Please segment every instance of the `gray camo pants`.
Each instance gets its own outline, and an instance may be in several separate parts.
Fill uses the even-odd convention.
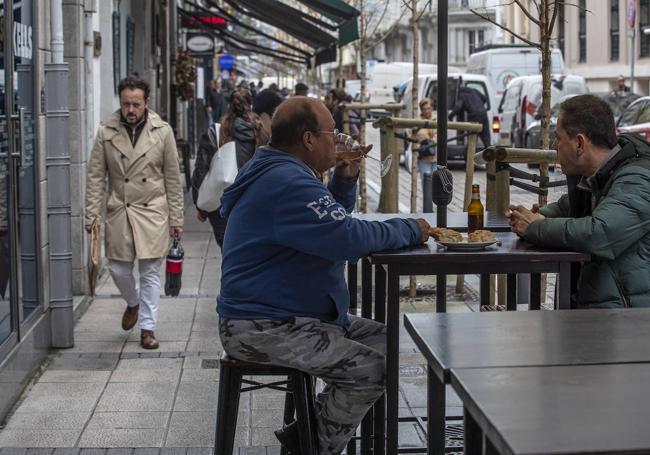
[[[298,317],[291,320],[239,320],[220,318],[220,336],[224,349],[230,356],[243,360],[284,366],[300,370],[322,379],[327,385],[319,397],[316,405],[320,455],[340,455],[368,410],[385,391],[386,327],[378,322],[350,315],[351,325],[347,331],[338,325],[326,323],[316,319]]]

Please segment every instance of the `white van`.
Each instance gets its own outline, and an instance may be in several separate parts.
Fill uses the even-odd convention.
[[[373,104],[383,104],[395,102],[393,88],[397,85],[413,76],[413,62],[405,62],[380,63],[373,60],[369,60],[366,66],[366,85],[368,94]],[[437,65],[420,63],[418,67],[419,74],[434,73],[437,71]],[[449,71],[459,71],[457,68],[451,67]]]
[[[525,147],[525,135],[528,127],[539,114],[542,102],[542,75],[516,77],[510,81],[503,95],[498,108],[499,118],[497,128],[499,132],[498,144],[508,146]],[[551,86],[551,108],[560,100],[568,95],[587,94],[589,91],[584,78],[576,75],[553,75]]]
[[[509,82],[515,77],[541,74],[541,51],[534,47],[526,45],[489,45],[481,48],[469,56],[466,72],[488,76],[498,100],[500,98]],[[551,50],[551,74],[565,74],[565,70],[562,52],[556,48]]]

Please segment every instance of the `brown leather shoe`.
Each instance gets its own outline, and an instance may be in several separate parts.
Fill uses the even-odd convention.
[[[128,305],[123,314],[122,321],[122,329],[128,331],[134,327],[138,319],[139,305],[137,305],[132,307]]]
[[[141,330],[141,346],[145,349],[156,349],[160,346],[154,335],[154,332],[149,330]]]

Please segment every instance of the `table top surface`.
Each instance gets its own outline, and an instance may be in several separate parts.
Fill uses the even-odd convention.
[[[445,382],[449,381],[449,368],[475,368],[594,364],[638,362],[650,362],[650,308],[633,309],[613,309],[456,313],[408,314],[403,317],[406,329],[437,376]]]
[[[650,415],[650,395],[647,388],[650,383],[650,363],[575,366],[557,366],[514,368],[452,369],[452,385],[470,412],[500,453],[525,455],[537,454],[650,453],[650,432],[646,430]]]
[[[494,234],[501,243],[487,247],[483,250],[475,251],[467,251],[449,250],[439,245],[431,238],[425,244],[396,250],[377,252],[370,255],[371,261],[376,264],[389,264],[393,263],[414,264],[423,264],[432,262],[441,263],[457,263],[470,261],[474,264],[496,263],[517,261],[522,262],[580,262],[590,260],[590,255],[584,253],[546,249],[532,244],[520,239],[516,234],[509,232],[498,232]]]

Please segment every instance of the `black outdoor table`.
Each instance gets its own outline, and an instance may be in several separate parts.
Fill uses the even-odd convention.
[[[482,454],[530,455],[537,454],[567,455],[580,454],[650,454],[650,433],[647,428],[650,417],[650,395],[647,388],[650,383],[650,363],[624,364],[619,363],[602,365],[521,367],[474,369],[451,369],[451,384],[461,398],[465,408],[465,455]]]
[[[372,318],[373,311],[372,292],[372,285],[373,267],[369,258],[362,258],[361,263],[362,292],[361,297],[361,316],[367,318]],[[353,213],[353,217],[366,221],[384,221],[394,218],[423,218],[434,228],[437,224],[437,217],[435,213]],[[494,212],[485,212],[484,228],[496,232],[510,232],[509,220],[505,215]],[[357,293],[357,274],[358,264],[354,262],[348,262],[347,267],[348,287],[350,294],[350,311],[355,314],[358,308]],[[371,418],[366,418],[362,424],[361,429],[361,455],[370,453],[372,443],[369,435],[373,432],[373,422]],[[449,212],[447,216],[447,227],[461,232],[467,232],[467,213]],[[376,270],[377,280],[377,292],[375,296],[376,301],[383,314],[385,307],[385,270]],[[377,425],[384,421],[385,415],[383,411],[383,400],[382,399],[374,409]],[[481,278],[482,304],[486,299],[486,294],[489,290],[489,274]],[[383,438],[384,427],[375,426],[374,431],[378,438]],[[539,282],[539,276],[533,276],[533,285]],[[384,447],[376,448],[375,453],[382,454]],[[355,450],[351,444],[350,451]],[[383,316],[380,320],[385,320]]]
[[[428,393],[428,418],[427,425],[429,453],[444,454],[445,403],[445,384],[450,383],[450,370],[491,368],[604,364],[650,362],[650,309],[595,309],[591,310],[498,312],[439,314],[409,314],[404,316],[405,328],[427,361]],[[504,386],[502,405],[508,407],[517,400]],[[619,386],[610,381],[609,386],[613,389]],[[543,432],[544,425],[537,428]],[[573,426],[567,424],[567,430]]]
[[[372,265],[368,257],[361,260],[362,280],[362,296],[361,309],[363,317],[369,317],[372,313]],[[353,217],[366,221],[384,221],[394,218],[424,218],[433,228],[437,225],[436,213],[370,213],[366,214],[354,213]],[[494,212],[485,212],[484,228],[496,232],[510,232],[510,227],[508,219],[505,215]],[[348,261],[348,288],[350,292],[350,307],[353,312],[357,310],[357,263]],[[449,212],[447,216],[447,224],[449,228],[462,232],[467,232],[467,213]],[[487,292],[486,279],[482,279],[482,304],[485,299],[485,292]]]
[[[575,252],[549,250],[537,247],[521,240],[514,233],[497,233],[497,239],[501,241],[501,246],[494,245],[483,251],[463,252],[442,250],[431,240],[423,245],[406,249],[376,253],[371,255],[370,260],[375,267],[376,274],[375,287],[375,318],[387,324],[387,381],[386,404],[386,450],[389,455],[398,454],[398,406],[399,384],[399,278],[403,275],[492,274],[504,273],[509,274],[508,279],[507,307],[511,310],[516,310],[516,273],[531,273],[531,308],[539,309],[541,289],[539,283],[540,273],[558,273],[558,298],[556,303],[558,308],[570,308],[571,262],[589,261],[589,255]],[[383,439],[382,428],[375,427],[375,441]],[[436,311],[441,312],[447,310],[437,305]],[[384,291],[387,297],[384,303]],[[382,417],[376,413],[376,419]]]

